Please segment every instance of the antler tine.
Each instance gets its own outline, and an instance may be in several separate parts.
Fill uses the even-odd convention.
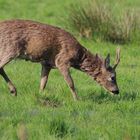
[[[120,61],[120,48],[117,48],[116,51],[116,60],[115,64],[113,68],[115,69],[119,63]]]

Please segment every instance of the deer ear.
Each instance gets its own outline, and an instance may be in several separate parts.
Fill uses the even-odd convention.
[[[110,64],[110,54],[108,54],[104,62],[105,69],[106,68],[108,68]]]

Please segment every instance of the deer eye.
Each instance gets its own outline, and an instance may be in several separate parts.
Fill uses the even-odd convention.
[[[112,78],[111,76],[112,81],[116,80],[115,79],[114,75]]]

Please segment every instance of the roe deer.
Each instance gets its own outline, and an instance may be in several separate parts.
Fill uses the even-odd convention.
[[[37,22],[26,20],[10,20],[6,21],[0,22],[0,73],[7,83],[11,93],[16,96],[16,88],[6,74],[4,70],[4,66],[13,59],[18,58],[32,61],[33,62],[37,62],[41,63],[42,67],[41,75],[40,90],[42,90],[45,88],[50,70],[54,68],[58,68],[60,72],[64,77],[64,78],[71,90],[73,97],[76,100],[78,97],[74,85],[72,78],[69,71],[70,67],[73,67],[86,73],[92,77],[98,83],[104,87],[109,91],[115,94],[119,94],[119,90],[116,81],[116,74],[115,70],[120,60],[120,52],[118,49],[117,54],[116,63],[113,68],[109,64],[110,58],[109,53],[105,60],[98,56],[97,54],[95,55],[92,54],[77,41],[71,34],[60,28],[49,25],[44,24]]]

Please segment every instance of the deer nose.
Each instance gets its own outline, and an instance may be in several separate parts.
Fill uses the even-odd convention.
[[[116,91],[112,91],[112,93],[117,94],[119,94],[119,90],[114,90]]]

